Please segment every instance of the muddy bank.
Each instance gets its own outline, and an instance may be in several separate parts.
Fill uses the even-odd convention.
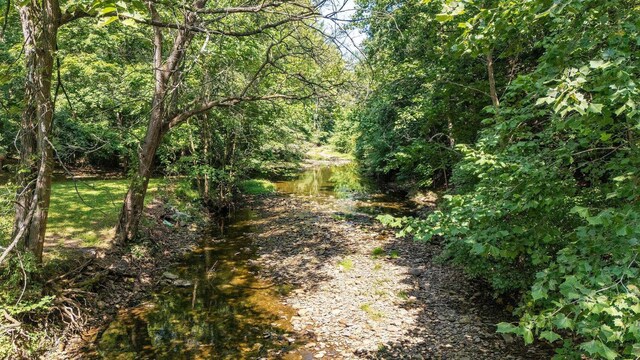
[[[177,221],[175,210],[156,200],[146,208],[141,227],[142,236],[140,240],[125,247],[115,246],[106,250],[88,250],[78,249],[67,254],[64,261],[71,270],[50,280],[48,285],[54,294],[62,294],[72,300],[63,305],[70,306],[74,315],[73,319],[63,316],[58,320],[63,326],[58,334],[52,334],[58,338],[56,347],[44,354],[44,358],[57,359],[92,358],[97,356],[95,343],[106,327],[120,312],[139,304],[161,286],[165,286],[172,280],[163,275],[166,269],[179,262],[196,247],[201,238],[203,224],[202,220]]]

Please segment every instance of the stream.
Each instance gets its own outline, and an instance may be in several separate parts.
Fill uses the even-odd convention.
[[[274,284],[258,276],[259,269],[251,265],[257,254],[251,235],[256,232],[255,223],[261,219],[251,208],[242,208],[212,226],[203,239],[202,245],[164,275],[176,276],[184,283],[182,287],[167,285],[153,295],[151,299],[137,308],[122,311],[101,336],[97,344],[99,356],[111,359],[165,358],[170,359],[186,358],[229,359],[264,357],[267,351],[276,349],[286,359],[312,359],[313,355],[295,340],[291,319],[296,314],[296,310],[283,304],[284,284]],[[383,213],[402,215],[409,211],[397,197],[371,192],[371,186],[363,183],[358,176],[354,165],[312,167],[300,174],[295,180],[277,182],[277,190],[281,195],[298,197],[328,205],[338,214],[366,213],[372,215]]]

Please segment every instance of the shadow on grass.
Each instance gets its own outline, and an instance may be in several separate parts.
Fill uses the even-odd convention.
[[[53,183],[47,230],[47,239],[45,245],[45,250],[62,249],[66,248],[107,247],[114,234],[114,229],[127,188],[130,180],[123,179],[121,180],[94,180],[62,181]],[[148,201],[153,198],[162,181],[153,178],[150,183],[147,197]]]

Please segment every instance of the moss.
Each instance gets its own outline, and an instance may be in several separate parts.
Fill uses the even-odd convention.
[[[375,247],[372,252],[372,256],[373,258],[377,258],[385,254],[385,250],[379,247]]]
[[[338,266],[342,267],[343,270],[348,271],[352,270],[354,266],[353,261],[349,258],[345,258],[339,262],[338,265]]]

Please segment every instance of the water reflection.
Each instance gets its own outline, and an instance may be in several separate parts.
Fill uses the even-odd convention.
[[[317,202],[321,202],[325,205],[329,204],[333,211],[349,213],[358,212],[373,215],[384,213],[399,216],[410,215],[412,210],[408,208],[403,194],[396,194],[382,193],[375,184],[362,177],[356,164],[348,164],[336,166],[325,166],[309,169],[304,172],[294,181],[284,181],[276,183],[278,191],[285,194],[308,197]]]
[[[256,231],[251,223],[258,220],[251,210],[239,210],[233,217],[214,226],[202,247],[191,255],[179,266],[170,270],[181,279],[189,281],[191,286],[180,288],[168,285],[148,303],[135,309],[124,312],[110,325],[98,342],[99,355],[111,359],[137,359],[144,358],[163,359],[204,358],[227,359],[273,357],[294,359],[307,358],[310,354],[303,350],[301,341],[292,341],[290,320],[294,310],[283,305],[274,286],[256,278],[248,260],[256,257],[249,234]],[[309,198],[309,201],[322,202],[339,216],[358,213],[374,215],[379,213],[404,214],[408,211],[404,203],[395,196],[372,192],[373,186],[362,181],[355,165],[320,167],[304,171],[297,180],[276,183],[280,193]]]
[[[212,230],[212,239],[205,242],[203,248],[193,254],[179,267],[172,270],[182,279],[189,279],[193,286],[179,289],[168,284],[164,292],[155,295],[149,303],[135,309],[124,312],[104,333],[98,345],[100,355],[105,358],[131,359],[138,358],[170,359],[189,358],[214,358],[219,359],[258,358],[272,352],[284,354],[294,348],[287,339],[290,328],[289,319],[293,314],[291,309],[280,304],[274,286],[257,280],[246,260],[255,256],[248,239],[245,234],[251,231],[251,222],[254,216],[250,211],[239,211],[225,229],[224,222]]]

